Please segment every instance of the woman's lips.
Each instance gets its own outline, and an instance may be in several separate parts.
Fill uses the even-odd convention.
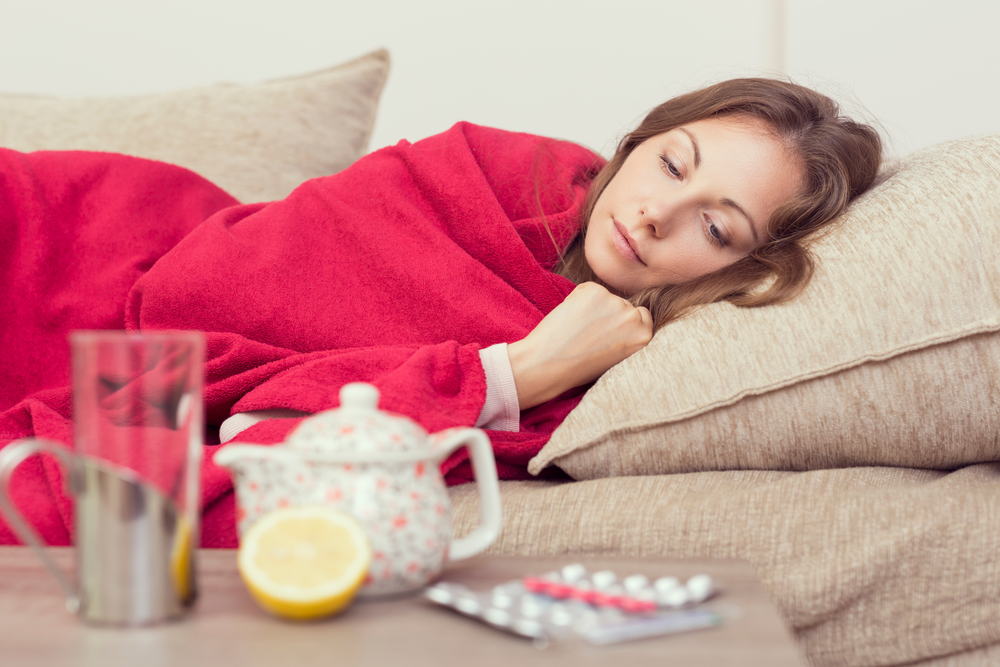
[[[639,256],[634,246],[634,240],[629,236],[627,231],[622,224],[615,220],[614,224],[613,239],[615,246],[618,251],[625,259],[645,265]]]

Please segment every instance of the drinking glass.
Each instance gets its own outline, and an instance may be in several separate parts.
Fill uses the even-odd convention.
[[[67,607],[89,623],[143,626],[180,615],[194,603],[197,595],[194,556],[199,540],[199,479],[203,442],[203,402],[204,335],[198,332],[166,332],[80,331],[71,333],[74,430],[74,452],[52,441],[22,440],[0,450],[0,507],[20,538],[35,549],[67,594]],[[58,456],[66,468],[69,489],[75,500],[74,518],[77,571],[76,582],[51,561],[38,535],[14,507],[9,490],[10,475],[24,458],[43,452]]]

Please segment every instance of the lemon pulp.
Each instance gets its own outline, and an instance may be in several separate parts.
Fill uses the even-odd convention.
[[[266,610],[279,616],[299,620],[309,620],[333,614],[347,606],[365,579],[371,562],[371,551],[364,528],[350,515],[331,507],[315,506],[280,509],[270,512],[253,524],[242,538],[238,558],[239,571],[252,596]]]

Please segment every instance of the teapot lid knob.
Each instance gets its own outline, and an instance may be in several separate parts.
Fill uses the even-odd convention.
[[[347,384],[342,387],[339,393],[341,407],[366,409],[371,410],[377,410],[380,396],[379,390],[373,385],[366,383],[357,382]]]
[[[310,452],[352,452],[359,455],[366,452],[377,452],[422,451],[426,448],[427,434],[420,425],[404,416],[378,410],[380,393],[377,387],[366,383],[350,383],[341,387],[339,392],[340,408],[325,410],[305,419],[288,437],[287,446],[294,450]],[[434,454],[429,451],[428,458]]]

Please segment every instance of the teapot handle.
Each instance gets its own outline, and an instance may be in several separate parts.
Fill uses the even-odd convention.
[[[466,536],[454,540],[449,551],[449,560],[453,561],[468,558],[482,552],[496,540],[500,533],[502,522],[502,513],[496,464],[490,440],[483,430],[472,428],[467,428],[456,431],[438,442],[436,448],[441,455],[445,455],[464,444],[468,446],[474,474],[480,499],[480,524]]]

